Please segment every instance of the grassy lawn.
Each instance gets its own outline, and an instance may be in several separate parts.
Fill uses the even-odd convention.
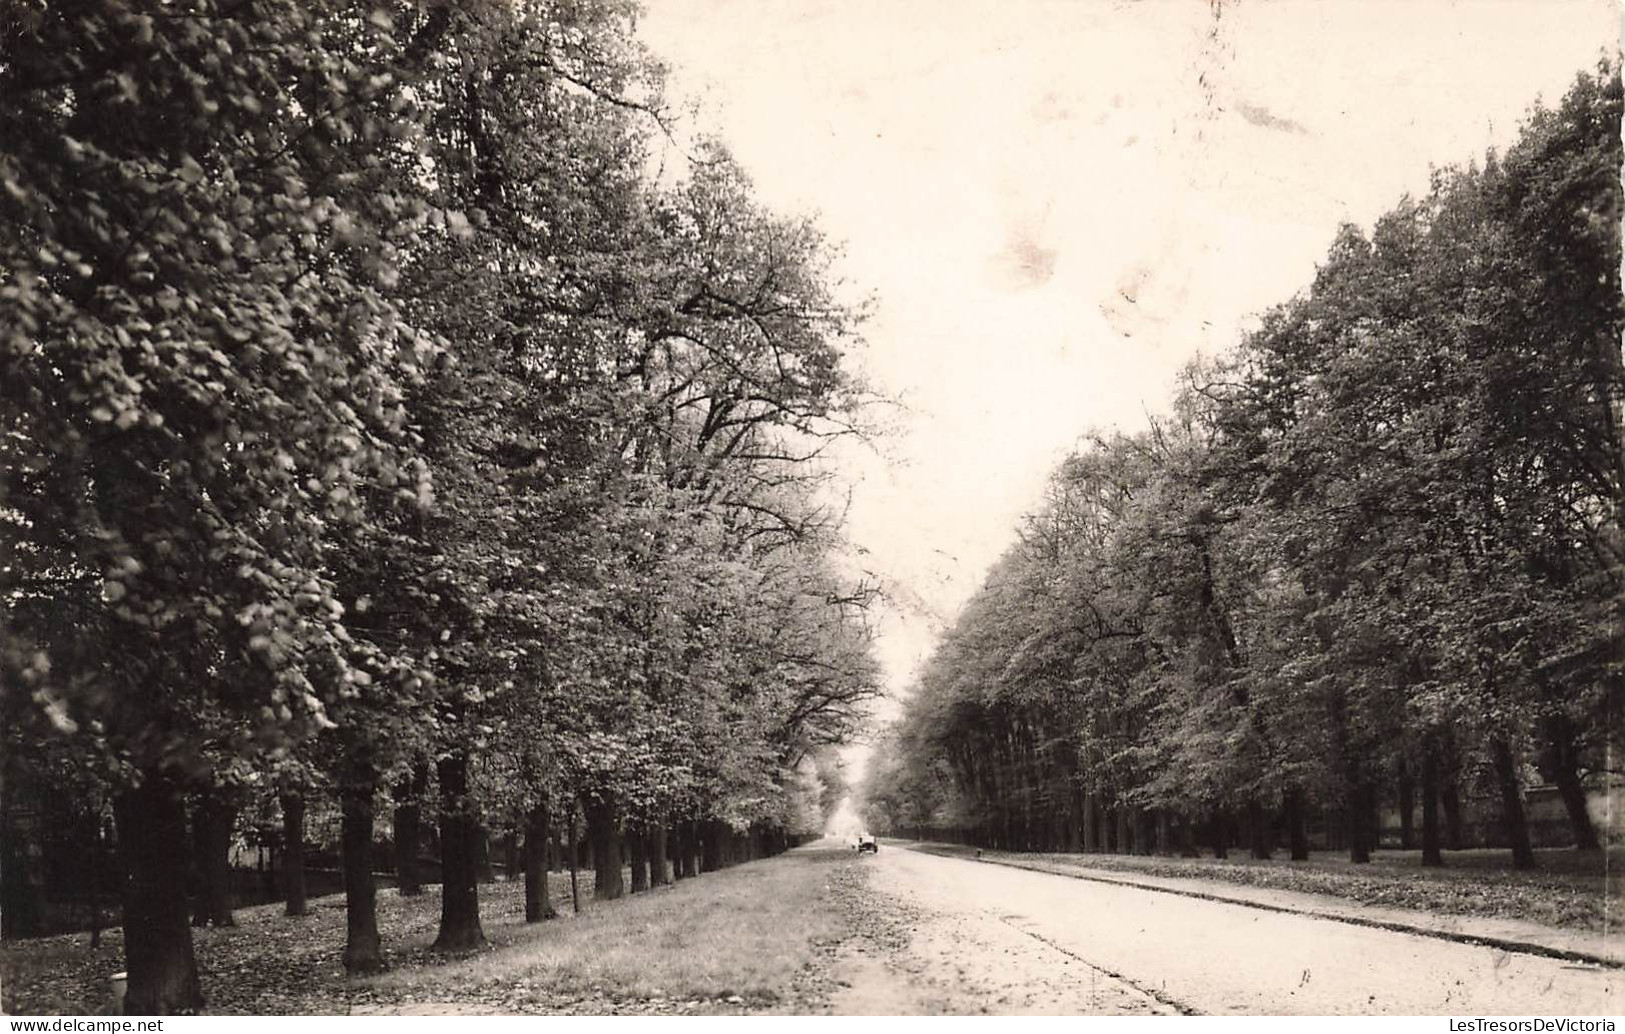
[[[499,882],[480,886],[482,922],[491,946],[456,958],[430,953],[441,904],[437,886],[404,900],[393,890],[379,891],[379,924],[391,970],[374,978],[350,979],[341,968],[345,916],[341,894],[312,900],[308,916],[287,918],[278,904],[239,909],[236,929],[193,931],[208,1012],[240,1014],[340,1014],[352,1011],[391,1011],[449,1002],[458,1010],[507,1013],[722,1012],[793,1007],[799,977],[817,953],[817,943],[840,933],[839,913],[827,898],[833,867],[851,863],[851,852],[812,847],[692,879],[615,902],[591,903],[591,873],[582,872],[583,912],[571,915],[567,874],[551,874],[551,892],[563,915],[545,924],[524,924],[522,886]],[[112,930],[93,951],[86,933],[0,944],[0,1007],[13,1014],[87,1014],[107,1011],[107,976],[123,967],[120,931]]]
[[[1539,869],[1525,872],[1514,870],[1506,850],[1470,850],[1445,853],[1446,868],[1422,868],[1419,851],[1379,851],[1368,865],[1354,865],[1342,854],[1316,851],[1308,861],[1292,862],[1286,859],[1254,860],[1234,852],[1228,859],[1114,855],[984,852],[984,856],[1061,869],[1085,869],[1168,877],[1196,878],[1255,887],[1331,895],[1371,905],[1415,909],[1435,913],[1525,920],[1567,929],[1588,930],[1618,929],[1625,917],[1621,875],[1625,870],[1625,848],[1613,847],[1607,852],[1582,853],[1572,850],[1539,850]],[[970,848],[931,848],[965,854]]]
[[[426,1000],[461,996],[476,988],[495,992],[505,1011],[528,1011],[555,996],[590,994],[605,998],[696,1004],[739,997],[745,1006],[770,1007],[785,1001],[798,976],[811,960],[814,944],[836,939],[843,925],[830,899],[829,866],[852,863],[850,852],[807,848],[779,858],[751,863],[585,912],[572,922],[517,931],[501,951],[485,953],[440,967],[403,969],[370,982],[379,993]]]

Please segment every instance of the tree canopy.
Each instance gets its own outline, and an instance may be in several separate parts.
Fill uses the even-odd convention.
[[[442,945],[477,943],[479,923],[449,890],[473,882],[474,839],[490,821],[517,829],[533,808],[583,806],[609,842],[685,822],[784,832],[820,792],[813,759],[846,737],[879,687],[860,587],[835,559],[844,547],[821,453],[833,438],[861,434],[867,391],[851,370],[861,313],[836,292],[826,243],[812,222],[768,212],[721,144],[672,148],[660,69],[634,39],[634,5],[535,0],[510,5],[194,0],[176,5],[28,4],[0,21],[0,591],[6,634],[0,657],[9,767],[34,779],[87,778],[114,799],[134,886],[162,866],[187,799],[218,810],[233,792],[342,797],[348,854],[356,854],[348,964],[363,970],[380,962],[365,857],[382,788],[408,809],[433,785],[448,878]],[[136,890],[126,903],[132,935],[130,1007],[158,1012],[198,1006],[190,944],[175,932],[176,906]],[[655,153],[690,155],[656,175]]]
[[[1187,367],[1170,413],[1140,433],[1093,436],[1054,472],[1041,503],[942,641],[866,784],[874,824],[933,829],[1013,848],[1191,849],[1201,834],[1222,854],[1237,821],[1258,856],[1270,853],[1278,820],[1301,857],[1313,826],[1362,861],[1374,845],[1374,810],[1386,800],[1400,809],[1405,838],[1420,783],[1424,852],[1433,864],[1454,826],[1460,787],[1491,790],[1519,864],[1533,863],[1521,796],[1536,773],[1559,788],[1581,847],[1595,847],[1582,781],[1604,769],[1621,727],[1622,497],[1619,71],[1607,66],[1579,77],[1558,106],[1534,109],[1513,146],[1473,167],[1438,170],[1425,197],[1405,199],[1369,229],[1342,227],[1309,288],[1271,311],[1228,353]]]

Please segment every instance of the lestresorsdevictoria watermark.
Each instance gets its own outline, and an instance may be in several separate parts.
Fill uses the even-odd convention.
[[[1471,1032],[1475,1034],[1585,1034],[1589,1032],[1612,1032],[1617,1029],[1613,1019],[1568,1018],[1564,1017],[1543,1018],[1499,1019],[1477,1018],[1449,1018],[1449,1030],[1453,1032]]]

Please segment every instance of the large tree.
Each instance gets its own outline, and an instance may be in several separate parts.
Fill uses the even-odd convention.
[[[1083,792],[1083,846],[1143,849],[1170,817],[1185,830],[1204,812],[1218,854],[1239,816],[1257,856],[1270,854],[1279,807],[1295,859],[1307,856],[1307,815],[1317,811],[1360,862],[1375,848],[1377,810],[1386,797],[1399,806],[1403,839],[1420,783],[1424,862],[1437,865],[1459,826],[1461,789],[1476,771],[1492,785],[1516,865],[1535,862],[1522,794],[1537,768],[1558,787],[1580,848],[1595,847],[1582,778],[1599,767],[1620,694],[1621,335],[1618,70],[1607,67],[1580,78],[1558,108],[1534,110],[1515,146],[1475,167],[1439,171],[1425,197],[1404,200],[1368,231],[1344,226],[1308,289],[1265,315],[1229,355],[1188,367],[1171,415],[1141,433],[1093,439],[1053,475],[1042,504],[923,670],[918,696],[897,733],[912,757],[877,771],[873,784],[887,814],[952,819],[986,842],[1019,847],[1073,838],[1057,786]],[[1157,832],[1141,827],[1144,805],[1160,810]],[[1098,828],[1100,799],[1117,819],[1115,830]]]
[[[32,7],[7,20],[0,70],[0,275],[0,393],[4,398],[4,517],[21,562],[7,572],[14,631],[40,647],[20,662],[22,681],[120,787],[116,806],[125,856],[131,1010],[194,1010],[201,1000],[173,879],[184,787],[210,782],[211,753],[247,758],[275,751],[331,722],[328,708],[354,684],[356,656],[326,559],[334,545],[369,520],[363,484],[415,481],[401,455],[402,391],[427,343],[402,321],[386,292],[401,208],[391,171],[372,157],[374,143],[397,132],[395,77],[410,57],[361,5],[270,3],[243,10],[150,11],[71,3]],[[30,601],[74,597],[83,610],[70,632]]]

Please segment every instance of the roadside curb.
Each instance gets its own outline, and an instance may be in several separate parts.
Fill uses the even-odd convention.
[[[1446,930],[1337,912],[1287,906],[1221,894],[1143,882],[1133,879],[1062,867],[1050,868],[1009,859],[976,857],[950,852],[931,850],[931,845],[922,845],[910,849],[940,856],[1081,880],[1246,907],[1268,912],[1303,916],[1371,928],[1496,949],[1511,953],[1533,955],[1613,969],[1625,969],[1625,960],[1533,942]]]

